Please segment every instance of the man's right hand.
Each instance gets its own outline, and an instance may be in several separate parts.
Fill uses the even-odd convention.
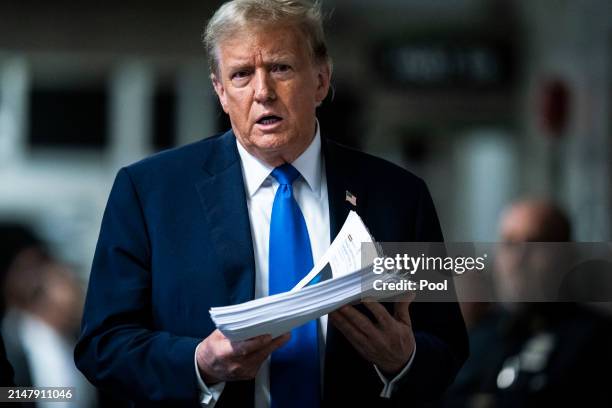
[[[213,332],[198,345],[196,353],[197,362],[202,378],[207,385],[225,381],[249,380],[255,377],[261,365],[272,352],[287,342],[290,338],[290,333],[274,338],[269,335],[258,336],[244,341],[232,342],[217,329]]]

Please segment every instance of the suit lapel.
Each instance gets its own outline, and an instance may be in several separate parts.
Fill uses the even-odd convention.
[[[348,215],[350,210],[354,210],[361,216],[365,208],[366,202],[366,196],[364,187],[359,182],[358,169],[353,166],[357,165],[346,159],[346,154],[339,145],[326,139],[323,139],[323,152],[325,160],[330,218],[330,237],[332,241],[336,237]],[[356,205],[353,205],[347,198],[347,193],[351,194],[355,199]]]
[[[348,158],[347,150],[327,139],[323,139],[323,152],[325,160],[330,218],[330,237],[332,241],[336,237],[348,215],[350,210],[354,210],[363,218],[367,202],[366,190],[361,181],[357,167],[360,163],[354,163]],[[326,343],[323,394],[325,400],[334,384],[336,373],[341,372],[339,368],[344,358],[350,354],[349,349],[352,349],[339,331],[332,325],[328,323]],[[354,196],[357,206],[347,200],[347,191]]]
[[[217,251],[218,259],[222,266],[231,304],[241,303],[253,299],[254,295],[254,281],[255,273],[253,247],[243,177],[234,134],[230,131],[211,142],[212,147],[204,158],[203,176],[196,186],[211,235],[211,240]]]

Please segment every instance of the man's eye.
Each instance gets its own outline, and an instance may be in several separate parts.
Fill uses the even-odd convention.
[[[277,72],[281,73],[289,71],[291,68],[289,65],[285,64],[274,64],[272,68],[272,72]]]
[[[246,70],[244,70],[235,72],[231,75],[231,79],[242,79],[248,77],[250,73]]]

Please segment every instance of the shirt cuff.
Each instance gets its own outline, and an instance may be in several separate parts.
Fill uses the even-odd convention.
[[[409,370],[412,365],[416,352],[416,343],[412,354],[410,358],[404,367],[393,379],[389,381],[381,372],[375,364],[374,367],[379,377],[384,385],[383,389],[380,394],[380,397],[388,399],[391,398],[394,386],[401,378],[407,374]]]
[[[199,401],[201,406],[207,408],[213,408],[220,397],[221,394],[224,389],[226,383],[222,382],[209,386],[206,385],[201,376],[199,370],[197,363],[197,351],[200,344],[197,345],[194,357],[194,362],[200,397]]]

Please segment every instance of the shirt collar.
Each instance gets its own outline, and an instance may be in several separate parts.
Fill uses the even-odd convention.
[[[319,198],[321,187],[321,170],[322,166],[321,153],[321,148],[320,127],[317,120],[315,136],[308,147],[292,164],[299,172],[315,195]],[[250,154],[236,139],[237,146],[242,165],[243,173],[243,178],[245,182],[246,191],[249,197],[253,196],[275,168]]]

